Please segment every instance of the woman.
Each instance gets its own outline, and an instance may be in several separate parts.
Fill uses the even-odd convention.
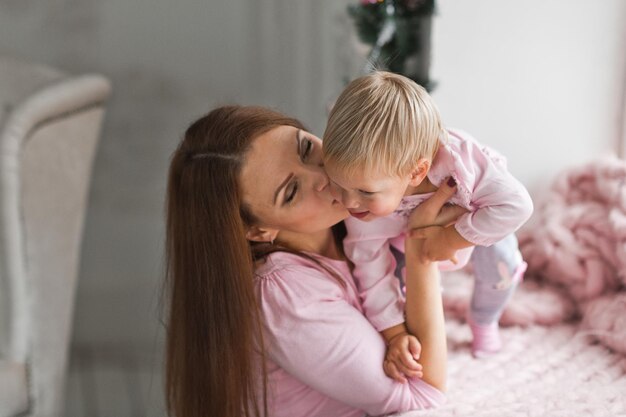
[[[422,379],[413,378],[403,385],[384,375],[382,363],[385,355],[385,342],[364,316],[349,269],[341,249],[342,221],[349,213],[332,195],[322,162],[320,140],[306,131],[300,122],[262,107],[219,107],[192,124],[172,157],[168,182],[167,209],[167,271],[171,301],[167,336],[166,381],[168,411],[178,417],[220,416],[360,416],[436,406],[445,399],[446,347],[438,273],[434,267],[419,262],[419,240],[406,239],[407,291],[406,326],[421,342]],[[411,227],[447,222],[457,213],[435,216],[454,190],[444,186],[412,218]]]

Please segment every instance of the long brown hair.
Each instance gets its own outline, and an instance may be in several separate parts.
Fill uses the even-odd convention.
[[[253,251],[245,237],[247,227],[256,221],[243,204],[238,180],[244,157],[254,138],[278,126],[287,125],[305,129],[299,121],[266,108],[229,106],[217,108],[191,124],[171,159],[166,200],[166,269],[169,300],[166,357],[166,401],[169,414],[178,417],[226,417],[267,415],[266,380],[260,313],[253,286]],[[256,395],[261,384],[262,400]]]

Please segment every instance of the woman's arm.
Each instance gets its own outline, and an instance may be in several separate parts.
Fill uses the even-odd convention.
[[[446,389],[447,365],[447,348],[444,319],[439,271],[435,263],[420,263],[419,256],[421,241],[408,238],[405,243],[406,255],[406,325],[409,332],[417,337],[421,344],[421,352],[419,361],[422,366],[422,380],[444,393]]]
[[[409,331],[417,337],[421,344],[420,362],[423,367],[423,380],[443,392],[446,388],[447,370],[447,348],[439,272],[435,263],[425,263],[420,261],[422,241],[408,237],[405,242],[406,276],[406,325]],[[455,192],[454,183],[444,182],[431,198],[414,211],[409,220],[409,228],[431,224],[435,224],[435,220],[446,202]]]
[[[293,267],[281,269],[258,282],[257,288],[265,323],[269,358],[291,375],[314,390],[342,403],[366,411],[370,416],[433,407],[443,403],[446,399],[441,392],[420,379],[410,378],[406,384],[398,383],[385,375],[382,366],[386,348],[383,338],[356,307],[349,301],[351,292],[356,298],[356,292],[344,290],[324,271],[311,267]],[[310,395],[301,390],[303,396]]]

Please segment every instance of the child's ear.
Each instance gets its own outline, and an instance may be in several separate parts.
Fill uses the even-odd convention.
[[[423,181],[427,174],[430,168],[431,164],[430,160],[425,158],[420,158],[413,169],[410,174],[410,185],[415,187],[419,185]]]
[[[270,228],[264,228],[256,226],[251,226],[246,233],[246,238],[251,241],[262,242],[273,242],[278,234],[278,230]]]

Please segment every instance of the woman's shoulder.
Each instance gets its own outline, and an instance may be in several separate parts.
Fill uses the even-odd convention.
[[[350,271],[346,267],[344,272],[340,262],[330,260],[330,264],[324,263],[325,268],[315,261],[313,257],[308,258],[306,254],[302,255],[286,252],[274,252],[266,257],[264,261],[258,263],[254,274],[256,290],[262,300],[271,300],[291,303],[297,300],[304,300],[313,301],[321,297],[342,298],[344,293],[342,287],[330,271],[334,272],[345,280],[345,273]],[[324,262],[325,258],[321,258],[318,262]]]
[[[313,262],[303,256],[290,252],[278,251],[272,253],[257,261],[255,268],[255,278],[267,278],[277,274],[280,275],[309,269],[313,267]]]
[[[294,275],[298,276],[302,274],[318,276],[326,278],[331,278],[331,271],[336,274],[342,276],[349,272],[347,265],[344,261],[338,261],[330,259],[317,255],[306,253],[300,254],[282,251],[278,251],[268,255],[257,263],[254,274],[256,279],[270,279],[280,277],[284,279]]]

